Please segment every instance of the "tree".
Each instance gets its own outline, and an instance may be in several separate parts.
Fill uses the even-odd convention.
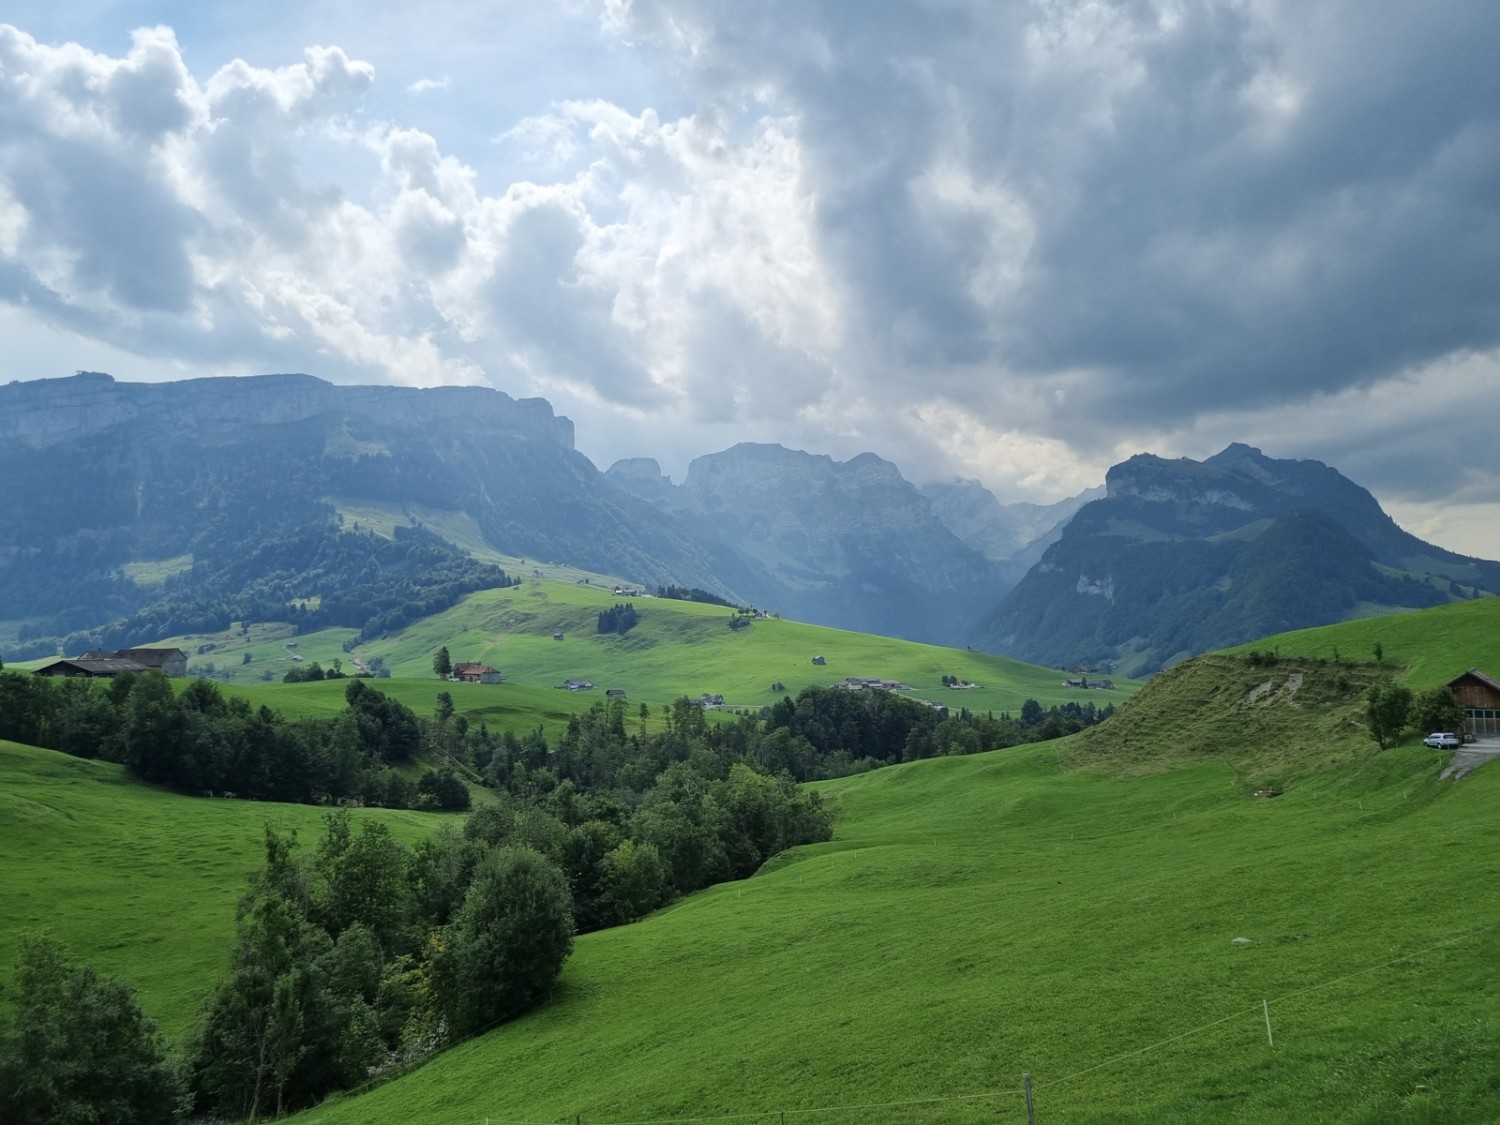
[[[1370,687],[1367,699],[1366,714],[1369,733],[1382,751],[1396,741],[1407,723],[1412,704],[1412,694],[1409,689],[1394,683]]]
[[[0,1019],[0,1119],[11,1125],[50,1125],[55,1122],[107,1122],[129,1125],[169,1122],[179,1119],[180,1088],[154,1023],[140,1012],[131,987],[70,959],[61,943],[47,934],[23,934],[14,984],[14,1015]]]
[[[528,847],[491,850],[479,863],[461,908],[445,932],[443,948],[435,959],[434,975],[453,1036],[475,1033],[536,1003],[551,987],[572,949],[574,928],[568,884],[556,865]]]
[[[1447,687],[1441,686],[1424,690],[1416,695],[1411,710],[1411,724],[1421,731],[1432,732],[1461,732],[1466,720],[1466,711]]]
[[[452,674],[452,664],[448,648],[444,646],[437,651],[433,661],[433,668],[436,675],[440,678],[446,680]]]

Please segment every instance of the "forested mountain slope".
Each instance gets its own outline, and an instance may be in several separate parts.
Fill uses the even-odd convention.
[[[1150,673],[1192,654],[1245,642],[1267,634],[1500,592],[1500,563],[1470,558],[1429,545],[1397,527],[1369,493],[1321,462],[1273,460],[1246,446],[1234,445],[1202,463],[1139,455],[1109,470],[1106,497],[1082,507],[1036,566],[978,625],[975,644],[1032,662],[1068,666],[1078,663],[1107,666],[1129,674]]]

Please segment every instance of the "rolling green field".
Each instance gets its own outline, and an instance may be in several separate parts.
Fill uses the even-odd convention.
[[[978,712],[1017,712],[1028,697],[1048,706],[1069,701],[1119,704],[1139,689],[1139,682],[1117,678],[1114,690],[1064,688],[1065,673],[970,650],[953,649],[765,617],[738,631],[727,627],[731,612],[721,607],[646,597],[630,599],[641,619],[625,636],[597,634],[598,613],[624,600],[593,585],[533,580],[514,588],[480,592],[394,636],[343,651],[351,630],[332,629],[299,636],[287,625],[257,625],[213,635],[168,638],[161,642],[190,652],[190,670],[212,664],[235,692],[290,716],[330,716],[344,706],[340,683],[281,684],[287,669],[316,661],[326,668],[339,659],[345,672],[354,672],[354,659],[382,658],[394,675],[374,685],[424,715],[432,713],[437,692],[449,690],[460,713],[495,730],[530,730],[541,724],[550,734],[616,687],[625,690],[632,715],[643,701],[654,710],[684,696],[723,694],[726,708],[760,709],[781,697],[771,686],[778,680],[792,696],[805,686],[834,684],[851,675],[897,679],[911,687],[911,695]],[[444,683],[432,674],[433,655],[446,645],[453,661],[485,662],[502,670],[506,682],[496,685]],[[558,688],[567,679],[589,680],[597,686],[592,692],[565,692]],[[943,675],[955,676],[975,686],[956,690],[941,684]],[[826,665],[811,664],[821,654]]]
[[[1035,1076],[1039,1120],[1049,1125],[1224,1122],[1467,1123],[1500,1119],[1500,936],[1491,892],[1500,873],[1500,767],[1457,784],[1437,781],[1439,757],[1411,748],[1378,754],[1371,743],[1341,768],[1307,777],[1277,800],[1254,798],[1234,771],[1216,760],[1135,780],[1061,770],[1049,746],[891,768],[822,787],[841,808],[836,840],[791,854],[746,883],[716,887],[638,924],[581,938],[551,1003],[389,1085],[302,1114],[303,1125],[385,1121],[432,1125],[477,1122],[740,1120],[870,1123],[1024,1120],[1021,1074]],[[1264,1000],[1276,1041],[1267,1045]]]
[[[1025,1120],[1021,1074],[1034,1076],[1038,1120],[1046,1125],[1196,1125],[1203,1122],[1458,1125],[1500,1120],[1500,909],[1500,765],[1487,765],[1459,783],[1437,779],[1446,758],[1415,743],[1380,752],[1361,726],[1364,687],[1409,665],[1412,687],[1443,682],[1472,665],[1497,671],[1497,600],[1272,637],[1248,648],[1281,653],[1273,668],[1220,653],[1157,676],[1112,722],[1069,740],[889,768],[817,786],[840,813],[834,840],[773,859],[755,878],[698,893],[636,924],[582,936],[549,1003],[389,1084],[302,1113],[298,1123],[410,1123],[754,1121],[876,1125]],[[322,810],[176,797],[132,783],[115,767],[0,743],[0,955],[8,960],[19,930],[47,921],[82,957],[137,984],[147,1009],[176,1034],[221,970],[244,873],[256,864],[266,815],[312,839]],[[603,665],[640,640],[631,707],[669,677],[661,648],[690,654],[697,670],[727,647],[761,636],[765,660],[789,659],[811,637],[829,662],[819,675],[894,675],[916,684],[923,666],[867,667],[924,648],[769,620],[732,635],[712,608],[642,600],[640,637],[552,636],[554,616],[570,605],[587,619],[614,599],[583,589],[527,587],[466,602],[473,641],[423,622],[395,679],[378,683],[423,712],[445,686],[465,711],[482,692],[519,703],[513,721],[534,727],[538,707],[588,706],[600,693],[572,695],[536,682],[473,687],[415,678],[442,637],[457,658],[527,666],[462,648],[509,621],[493,652],[565,650],[574,638]],[[236,687],[292,714],[339,708],[342,683]],[[933,649],[931,682],[946,671],[992,687],[995,658]],[[370,810],[410,840],[442,818]],[[1034,698],[1060,673],[1017,666]],[[768,671],[724,664],[722,675],[758,685]]]
[[[311,847],[320,835],[325,808],[187,797],[148,787],[128,777],[123,767],[0,741],[0,965],[8,977],[20,932],[49,927],[81,958],[132,983],[140,992],[142,1006],[173,1037],[184,1029],[226,966],[237,900],[246,888],[246,876],[264,861],[264,825],[297,830],[304,846]],[[353,819],[381,819],[402,839],[413,842],[441,823],[462,823],[456,815],[359,808],[350,812]]]

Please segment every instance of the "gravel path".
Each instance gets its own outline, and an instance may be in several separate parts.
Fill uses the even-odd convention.
[[[1500,758],[1500,739],[1480,739],[1455,751],[1449,765],[1440,773],[1440,778],[1461,779],[1478,767],[1496,758]]]

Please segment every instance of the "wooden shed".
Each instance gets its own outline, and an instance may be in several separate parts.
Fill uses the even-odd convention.
[[[1500,736],[1500,684],[1479,669],[1471,669],[1449,682],[1447,686],[1466,713],[1466,727],[1469,733],[1479,736]]]

